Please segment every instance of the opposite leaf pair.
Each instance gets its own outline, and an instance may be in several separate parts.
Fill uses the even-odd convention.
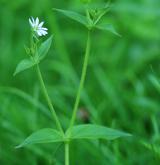
[[[89,29],[90,29],[90,30],[95,28],[101,30],[108,31],[118,36],[122,36],[121,35],[117,33],[113,26],[114,25],[109,24],[99,23],[99,21],[104,14],[105,14],[107,10],[101,13],[97,19],[95,21],[91,19],[89,15],[91,14],[88,12],[87,11],[87,15],[86,17],[78,13],[71,11],[59,9],[54,9],[56,8],[52,9],[63,14],[71,19],[72,19],[80,23]]]
[[[25,146],[30,144],[43,143],[60,142],[64,142],[76,139],[99,139],[112,140],[116,139],[120,137],[126,137],[131,136],[130,134],[126,133],[116,130],[102,126],[100,126],[92,124],[87,124],[85,125],[81,125],[75,126],[70,130],[69,128],[64,135],[60,132],[54,129],[49,128],[45,128],[33,133],[27,138],[18,146],[16,148],[24,147]]]

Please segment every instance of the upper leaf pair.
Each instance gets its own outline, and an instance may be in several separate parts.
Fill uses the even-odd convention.
[[[64,142],[69,140],[80,139],[99,139],[112,140],[121,137],[126,137],[131,136],[130,134],[120,131],[102,126],[100,126],[92,124],[87,124],[89,125],[82,125],[74,126],[73,128],[66,131],[65,135],[64,135],[60,132],[56,130],[49,128],[42,129],[32,134],[27,138],[18,146],[15,148],[19,148],[25,146],[29,144],[43,143],[60,142]]]
[[[32,67],[40,62],[47,54],[50,48],[52,41],[53,36],[50,37],[40,45],[35,55],[30,57],[29,59],[24,59],[18,64],[14,73],[14,75]]]
[[[107,13],[107,8],[101,13],[99,14],[95,20],[92,19],[88,10],[87,10],[86,14],[87,12],[87,16],[82,15],[76,12],[71,11],[67,10],[58,9],[54,8],[53,10],[54,10],[61,13],[66,16],[80,23],[89,29],[91,29],[95,28],[101,30],[108,31],[118,36],[120,36],[116,31],[112,25],[110,24],[105,24],[99,23],[99,21],[104,14],[105,16],[106,11]]]

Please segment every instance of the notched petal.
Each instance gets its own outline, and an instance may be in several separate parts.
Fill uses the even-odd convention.
[[[43,26],[44,22],[42,22],[37,26],[40,28]]]

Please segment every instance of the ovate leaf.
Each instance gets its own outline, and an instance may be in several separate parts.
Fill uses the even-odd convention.
[[[121,131],[109,128],[102,126],[95,125],[91,124],[86,124],[88,125],[81,125],[75,126],[70,130],[69,130],[66,132],[66,136],[68,136],[72,139],[102,139],[111,140],[121,137],[126,137],[131,136],[131,134],[125,133]]]
[[[117,33],[114,27],[112,26],[114,25],[108,24],[100,24],[95,26],[96,28],[101,30],[108,31],[120,37],[121,35]]]
[[[46,129],[42,129],[36,132],[35,132],[32,134],[21,143],[20,145],[16,146],[16,148],[20,148],[30,144],[43,143],[59,142],[62,142],[63,141],[63,137],[61,133],[53,129],[49,128],[44,128]]]
[[[17,73],[19,73],[34,66],[36,64],[30,59],[25,59],[23,60],[18,64],[14,73],[14,77]]]
[[[54,10],[61,13],[66,16],[82,24],[86,26],[88,26],[88,21],[86,17],[78,13],[71,11],[66,10],[56,9],[54,7],[53,11]]]
[[[38,50],[38,55],[40,60],[42,60],[47,54],[50,48],[52,41],[53,36],[50,37],[45,41],[41,44]]]

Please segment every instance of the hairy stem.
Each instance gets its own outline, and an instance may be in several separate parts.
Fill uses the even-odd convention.
[[[69,142],[66,142],[65,145],[65,165],[69,165]]]
[[[63,130],[59,120],[56,113],[51,101],[50,97],[49,96],[43,80],[41,72],[38,63],[36,67],[36,68],[39,79],[41,86],[43,92],[46,100],[47,102],[53,117],[56,123],[56,125],[60,132],[63,133]]]
[[[80,98],[84,84],[85,79],[87,70],[88,63],[90,51],[90,45],[91,45],[90,41],[91,43],[90,38],[90,30],[88,30],[88,34],[86,48],[84,60],[82,71],[80,82],[76,98],[73,110],[73,112],[70,124],[70,128],[72,128],[74,124],[76,117],[77,112],[80,100]]]

